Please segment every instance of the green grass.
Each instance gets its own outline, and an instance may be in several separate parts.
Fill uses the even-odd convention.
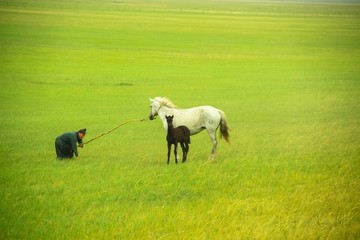
[[[0,223],[0,239],[289,239],[358,239],[360,235],[360,60],[360,6],[356,4],[312,4],[295,2],[193,1],[0,1]],[[166,165],[166,133],[159,120],[130,123],[112,133],[90,143],[79,151],[79,160],[56,161],[53,141],[61,133],[87,127],[86,141],[130,119],[141,119],[149,114],[149,97],[166,96],[183,108],[201,105],[212,105],[225,111],[231,131],[231,145],[219,141],[217,161],[208,161],[212,143],[205,132],[192,137],[187,164],[175,165],[173,155],[170,165]]]

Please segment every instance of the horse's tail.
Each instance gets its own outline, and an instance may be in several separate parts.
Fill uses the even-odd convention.
[[[230,141],[229,129],[230,130],[228,127],[226,117],[224,112],[220,110],[219,109],[220,116],[221,114],[220,127],[220,138],[222,138],[223,137],[226,141],[227,142],[229,143]]]

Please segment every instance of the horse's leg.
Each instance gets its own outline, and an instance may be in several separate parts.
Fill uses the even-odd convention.
[[[168,149],[167,160],[167,164],[169,164],[170,157],[171,147],[171,143],[168,142]]]
[[[218,141],[217,143],[216,132],[216,128],[215,130],[211,130],[207,129],[208,131],[208,133],[213,144],[213,146],[210,157],[211,160],[214,160],[216,156],[217,149],[217,145]]]
[[[174,144],[174,149],[175,159],[176,165],[178,163],[177,150],[178,143],[177,142]]]

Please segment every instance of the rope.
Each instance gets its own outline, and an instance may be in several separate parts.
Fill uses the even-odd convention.
[[[131,122],[141,122],[147,119],[145,118],[143,119],[139,119],[129,120],[125,122],[124,122],[112,129],[97,136],[83,143],[83,145],[87,144],[93,141],[94,140],[99,138],[114,131],[115,130],[124,125]]]

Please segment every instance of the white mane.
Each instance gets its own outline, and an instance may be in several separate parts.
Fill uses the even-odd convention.
[[[175,109],[179,109],[172,101],[165,97],[156,97],[154,100],[158,101],[162,106],[164,106]]]

